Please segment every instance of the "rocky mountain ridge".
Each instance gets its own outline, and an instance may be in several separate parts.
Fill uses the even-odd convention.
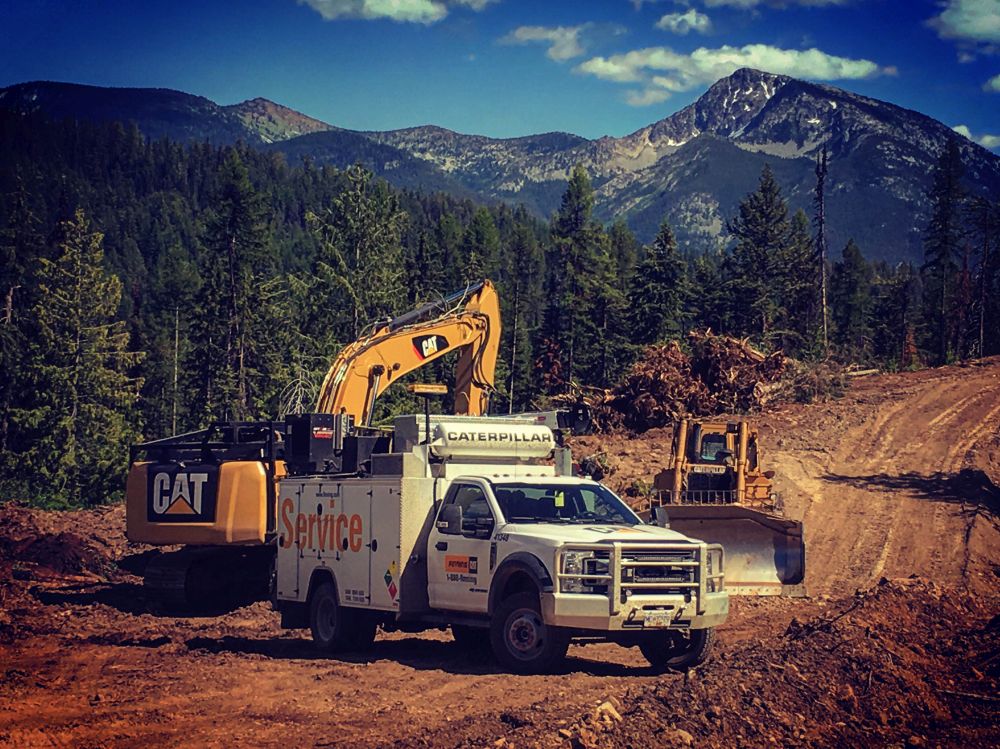
[[[28,83],[0,90],[0,107],[25,111],[40,110],[57,117],[134,121],[147,137],[232,143],[238,140],[285,154],[293,163],[305,158],[342,167],[359,161],[400,187],[446,191],[469,198],[523,203],[543,217],[557,209],[569,170],[579,162],[587,167],[597,189],[597,214],[606,221],[623,215],[642,239],[649,240],[665,217],[675,228],[681,241],[697,252],[724,244],[724,226],[742,196],[753,189],[765,162],[775,171],[793,208],[810,208],[815,156],[825,144],[829,152],[828,215],[833,253],[853,237],[869,257],[893,260],[919,260],[921,233],[928,207],[925,196],[935,159],[950,137],[959,139],[971,191],[1000,196],[1000,158],[926,115],[830,86],[744,68],[712,85],[698,100],[675,113],[627,135],[590,140],[563,132],[502,139],[463,134],[432,125],[380,132],[345,131],[262,98],[224,107],[202,97],[161,89],[113,89],[52,83]]]

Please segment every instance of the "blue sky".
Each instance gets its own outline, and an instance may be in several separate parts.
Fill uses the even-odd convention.
[[[504,137],[559,130],[590,137],[623,135],[671,114],[696,99],[715,80],[743,65],[825,82],[929,114],[994,149],[1000,148],[1000,0],[301,0],[165,1],[6,0],[0,10],[0,86],[31,80],[55,80],[102,85],[176,88],[228,104],[261,95],[343,128],[379,130],[433,123],[462,132]]]

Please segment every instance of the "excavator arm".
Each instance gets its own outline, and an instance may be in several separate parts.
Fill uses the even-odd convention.
[[[430,303],[374,328],[371,332],[345,347],[335,359],[324,380],[317,403],[317,412],[353,415],[356,424],[370,424],[376,399],[391,385],[407,374],[453,351],[460,351],[456,369],[455,410],[457,414],[482,415],[487,411],[489,398],[494,386],[494,373],[500,342],[501,327],[498,295],[492,282],[485,280],[439,301]]]

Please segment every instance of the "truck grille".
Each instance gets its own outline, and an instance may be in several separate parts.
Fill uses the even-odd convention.
[[[698,587],[698,570],[699,564],[697,548],[671,549],[622,549],[621,570],[621,587],[635,595],[682,595],[690,592]]]

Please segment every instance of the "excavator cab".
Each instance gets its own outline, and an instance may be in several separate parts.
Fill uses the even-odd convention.
[[[724,546],[726,557],[726,587],[733,594],[798,596],[805,595],[804,582],[805,552],[802,523],[785,517],[781,500],[773,485],[774,472],[759,469],[759,434],[746,422],[695,422],[684,418],[676,426],[669,466],[654,477],[654,499],[647,515],[662,517],[665,511],[671,527],[687,535]]]

